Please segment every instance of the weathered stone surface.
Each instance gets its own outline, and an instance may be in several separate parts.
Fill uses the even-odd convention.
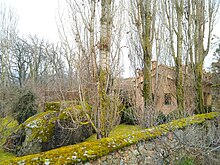
[[[220,113],[212,113],[208,114],[204,114],[198,115],[184,119],[176,120],[164,125],[148,129],[144,131],[137,132],[131,135],[118,137],[100,139],[99,141],[87,142],[71,146],[63,147],[42,153],[14,159],[9,162],[3,162],[6,164],[15,164],[18,162],[23,162],[22,165],[35,164],[43,165],[49,159],[51,164],[59,165],[60,164],[76,164],[80,165],[84,164],[93,165],[111,165],[115,164],[128,165],[155,165],[172,164],[189,153],[196,153],[199,158],[199,156],[194,149],[190,151],[193,144],[195,148],[203,147],[208,147],[210,138],[211,136],[216,143],[211,143],[214,145],[219,146],[220,128],[214,121],[219,114]],[[212,160],[208,157],[202,157],[204,160],[203,164],[216,164],[216,160],[220,161],[219,151],[217,151],[210,153],[214,159]],[[202,141],[196,143],[197,139]],[[163,135],[158,131],[163,131]],[[95,154],[95,158],[90,156]],[[178,131],[182,129],[183,132]],[[186,142],[189,142],[189,146]],[[112,147],[117,146],[118,148]]]
[[[48,111],[36,115],[30,118],[19,126],[18,130],[9,137],[4,145],[5,150],[16,153],[19,156],[37,153],[64,146],[77,143],[84,141],[87,137],[91,136],[92,132],[91,126],[87,124],[80,124],[76,126],[68,117],[55,111]],[[75,128],[77,129],[70,129]]]

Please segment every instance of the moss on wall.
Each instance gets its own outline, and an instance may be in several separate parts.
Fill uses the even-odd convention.
[[[59,102],[46,102],[45,105],[45,111],[60,111],[61,105],[61,103]]]
[[[75,101],[59,101],[61,102],[57,101],[59,102],[46,102],[45,105],[45,111],[59,111],[67,109],[74,109],[72,108],[79,110],[83,110],[82,106],[77,104],[77,102]],[[88,103],[84,103],[86,111],[87,110],[93,109],[92,108]]]
[[[3,164],[20,164],[24,165],[33,164],[71,164],[79,162],[84,162],[90,160],[92,160],[107,154],[111,152],[129,145],[138,143],[138,142],[151,139],[163,135],[172,130],[180,129],[190,125],[199,124],[203,123],[207,120],[211,120],[215,118],[220,115],[220,113],[216,112],[212,112],[207,114],[201,114],[177,120],[172,121],[172,122],[147,129],[141,131],[137,131],[129,135],[118,136],[110,138],[104,138],[96,141],[88,142],[84,142],[79,144],[63,147],[34,155],[30,155],[13,159],[9,161],[3,162]]]

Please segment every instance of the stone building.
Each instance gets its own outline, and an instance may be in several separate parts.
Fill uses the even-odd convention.
[[[176,93],[175,78],[175,68],[162,64],[157,65],[157,64],[154,60],[152,63],[151,75],[152,81],[152,96],[154,104],[156,110],[162,111],[164,114],[168,114],[172,111],[177,109]],[[195,95],[193,88],[194,88],[192,79],[193,79],[192,75],[189,70],[188,71],[186,67],[183,67],[183,73],[184,71],[183,77],[185,101],[184,105],[186,110],[191,113],[193,112],[193,108],[195,107],[194,103]],[[143,74],[142,70],[137,70],[137,75],[138,75],[135,81],[135,97],[136,107],[141,109],[144,105],[142,94],[143,78]],[[207,73],[204,72],[203,84],[204,94],[204,106],[209,107],[207,106],[211,106],[211,80],[210,82],[211,75]]]

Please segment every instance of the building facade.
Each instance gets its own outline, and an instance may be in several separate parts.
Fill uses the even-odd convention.
[[[175,78],[176,75],[175,68],[162,64],[158,65],[154,60],[152,63],[151,75],[151,79],[152,93],[153,104],[156,110],[163,112],[165,114],[167,114],[177,109],[176,91]],[[183,73],[184,71],[183,77],[184,97],[184,107],[187,112],[192,113],[195,107],[195,97],[193,81],[193,75],[188,72],[187,68],[183,67]],[[142,95],[143,81],[143,74],[142,70],[137,70],[137,75],[138,75],[135,81],[135,97],[136,107],[140,109],[144,108],[144,103]],[[204,106],[206,107],[211,106],[211,82],[210,84],[211,75],[204,72],[203,82],[204,96]]]

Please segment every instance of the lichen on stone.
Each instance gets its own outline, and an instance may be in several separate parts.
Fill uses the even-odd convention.
[[[48,112],[39,113],[41,114],[37,115],[32,118],[30,118],[24,123],[23,124],[26,130],[26,133],[30,128],[31,132],[27,138],[28,141],[33,141],[31,140],[38,139],[42,141],[40,142],[46,142],[48,141],[50,137],[53,132],[54,125],[57,118],[56,119],[56,115],[57,115],[55,111],[46,111]]]
[[[33,116],[26,120],[23,124],[19,125],[18,129],[8,138],[12,138],[16,145],[12,144],[13,151],[19,156],[30,154],[37,153],[51,149],[59,147],[61,143],[67,145],[78,143],[92,134],[92,130],[89,124],[86,120],[79,121],[75,127],[74,125],[77,120],[78,115],[82,115],[79,109],[77,109],[74,107],[68,107],[60,111],[48,111],[37,114]],[[67,129],[62,129],[66,127],[77,129],[70,134]],[[66,138],[66,137],[62,139],[62,136],[71,136],[71,138]],[[19,139],[13,139],[15,136],[21,138]],[[64,142],[63,139],[68,139]],[[11,148],[8,145],[7,148]],[[19,141],[19,143],[16,142]]]
[[[25,162],[25,165],[31,164],[44,164],[45,160],[49,159],[51,164],[73,164],[79,162],[85,162],[90,160],[94,160],[98,158],[114,151],[130,145],[135,144],[141,141],[146,141],[150,139],[155,138],[171,131],[189,126],[193,124],[201,124],[207,120],[211,120],[217,117],[220,113],[216,112],[210,112],[212,113],[196,115],[186,118],[175,120],[169,123],[161,125],[151,128],[140,131],[137,131],[129,135],[125,135],[109,138],[105,138],[98,140],[89,142],[85,142],[77,144],[59,148],[33,155],[30,155],[23,157],[13,159],[10,161],[4,163],[13,164],[17,164],[17,162]],[[39,158],[34,160],[33,158]]]

